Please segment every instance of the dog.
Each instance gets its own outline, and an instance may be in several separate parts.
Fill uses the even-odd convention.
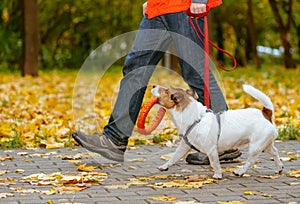
[[[159,86],[153,86],[151,93],[158,98],[158,104],[167,109],[181,137],[180,143],[172,157],[164,164],[157,168],[161,171],[166,171],[183,157],[193,147],[207,155],[214,172],[213,179],[222,179],[222,170],[220,164],[218,154],[227,150],[234,149],[238,149],[247,144],[249,148],[247,161],[243,167],[233,172],[236,176],[241,176],[246,172],[248,168],[254,165],[260,153],[264,151],[270,154],[274,159],[277,168],[276,173],[281,173],[283,169],[283,165],[280,159],[278,151],[274,144],[278,134],[276,127],[273,121],[274,110],[273,105],[269,97],[259,90],[249,85],[243,85],[244,91],[261,102],[264,106],[262,110],[252,108],[232,110],[228,110],[219,114],[219,120],[216,114],[211,111],[205,106],[196,100],[199,98],[195,91],[172,87],[166,88]]]

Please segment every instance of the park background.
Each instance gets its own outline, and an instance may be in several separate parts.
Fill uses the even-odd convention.
[[[142,18],[142,5],[145,1],[89,0],[52,0],[1,0],[0,5],[1,18],[0,31],[0,133],[0,148],[27,147],[41,147],[52,148],[73,146],[74,142],[71,138],[71,133],[76,129],[73,118],[72,107],[73,89],[78,71],[91,52],[108,40],[121,34],[136,30]],[[300,70],[298,64],[300,60],[300,0],[248,0],[238,1],[224,0],[223,5],[211,11],[209,15],[210,39],[218,45],[233,54],[238,62],[238,69],[229,73],[219,71],[226,94],[226,99],[230,108],[259,107],[259,103],[244,94],[241,87],[243,83],[252,84],[269,95],[275,106],[275,122],[279,129],[279,139],[300,139]],[[115,63],[102,79],[102,83],[106,85],[105,91],[97,92],[95,99],[95,107],[85,107],[92,112],[83,117],[87,118],[101,118],[97,128],[101,130],[108,118],[116,96],[118,82],[121,77],[123,58]],[[141,136],[135,131],[130,144],[144,144],[163,143],[176,137],[176,131],[172,125],[165,122],[166,126],[149,136]],[[166,84],[183,85],[177,74],[161,73],[158,79],[156,74],[150,83],[160,83],[164,80]],[[221,53],[214,51],[217,60],[230,67],[232,62]],[[178,67],[175,56],[171,56],[170,65],[175,71]],[[84,90],[89,90],[87,85]]]

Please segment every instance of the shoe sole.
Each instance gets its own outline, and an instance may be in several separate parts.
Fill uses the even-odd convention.
[[[231,151],[227,151],[220,155],[219,156],[219,161],[230,161],[235,159],[242,155],[242,153],[238,150],[235,150]],[[208,157],[205,157],[204,159],[200,161],[201,160],[197,160],[189,159],[191,160],[187,160],[186,159],[187,163],[191,164],[200,165],[209,165],[210,163]]]
[[[72,134],[73,139],[80,145],[89,151],[99,154],[107,159],[112,160],[118,162],[124,162],[123,154],[120,154],[112,151],[111,149],[107,148],[103,148],[91,145],[92,144],[87,143],[83,140],[78,137],[77,134]],[[120,151],[119,149],[118,151]]]

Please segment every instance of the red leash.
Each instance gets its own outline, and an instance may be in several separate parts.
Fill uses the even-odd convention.
[[[215,62],[216,61],[217,63],[219,68],[227,72],[232,71],[236,69],[237,63],[235,57],[225,50],[222,49],[209,40],[208,33],[208,25],[207,16],[209,12],[210,9],[207,5],[206,10],[206,12],[199,14],[192,14],[189,8],[186,13],[189,17],[189,22],[191,25],[197,37],[204,46],[205,55],[204,58],[204,104],[208,107],[206,108],[210,108],[210,98],[209,87],[210,77],[209,60],[209,56],[212,56]],[[234,65],[231,69],[227,69],[222,65],[216,59],[210,52],[209,45],[210,45],[228,56],[232,59]],[[199,25],[198,20],[200,18],[204,18],[204,35]],[[193,18],[195,19],[196,25],[193,22]],[[202,39],[203,37],[204,41]]]
[[[204,103],[209,110],[210,108],[210,91],[209,86],[210,88],[210,82],[209,77],[210,79],[209,59],[210,52],[209,48],[208,31],[208,26],[207,17],[204,17],[204,29],[205,33],[204,38],[204,49],[205,53],[204,60]],[[196,19],[197,24],[198,26],[198,22]]]

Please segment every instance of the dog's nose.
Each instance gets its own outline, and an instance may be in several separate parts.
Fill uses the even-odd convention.
[[[155,86],[154,84],[152,88],[156,88],[156,84]]]

